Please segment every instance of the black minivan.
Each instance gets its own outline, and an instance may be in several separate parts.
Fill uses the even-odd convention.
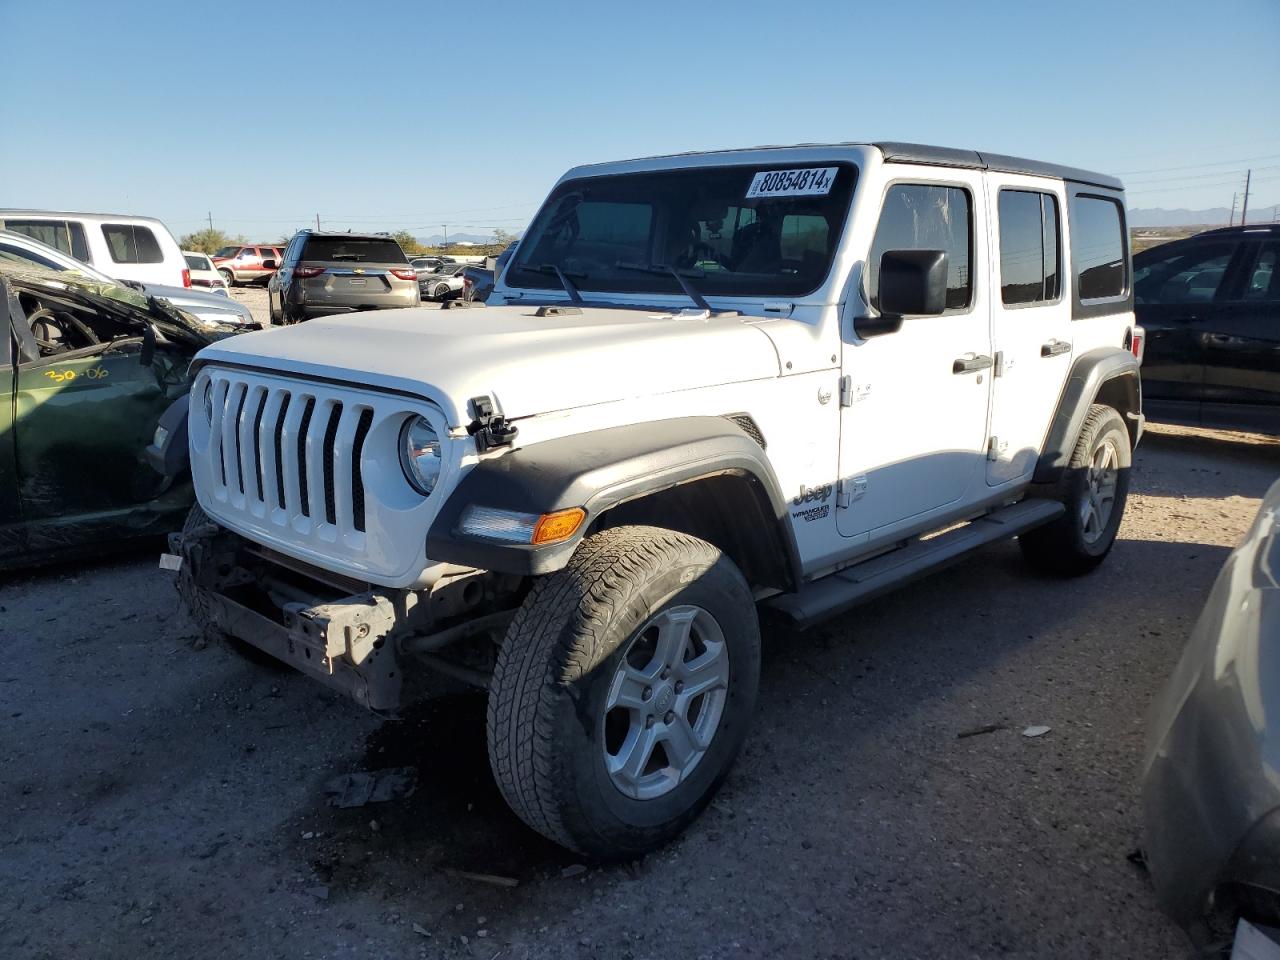
[[[1216,229],[1149,249],[1134,256],[1135,313],[1147,336],[1142,372],[1144,413],[1153,420],[1209,427],[1280,433],[1280,228],[1280,224]]]

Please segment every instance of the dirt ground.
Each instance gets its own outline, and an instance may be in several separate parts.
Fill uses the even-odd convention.
[[[807,635],[768,630],[760,709],[745,752],[715,803],[681,840],[634,865],[586,865],[527,831],[502,804],[487,768],[481,696],[454,697],[386,722],[298,677],[251,665],[220,645],[195,650],[195,636],[152,549],[113,561],[22,576],[0,585],[0,717],[0,957],[11,958],[656,958],[1185,957],[1183,937],[1156,910],[1145,876],[1125,858],[1140,843],[1137,793],[1145,711],[1171,669],[1215,575],[1280,466],[1280,444],[1256,437],[1154,427],[1137,455],[1129,510],[1115,552],[1095,574],[1067,583],[1032,575],[1006,543]],[[406,765],[419,768],[419,790],[408,799],[343,811],[327,805],[324,784],[338,774]],[[519,885],[498,886],[455,871],[500,875]],[[1031,723],[1053,728],[1038,740],[1019,734]],[[956,735],[992,723],[1004,729],[961,739]]]

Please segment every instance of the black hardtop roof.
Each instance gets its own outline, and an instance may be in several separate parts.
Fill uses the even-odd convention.
[[[1193,239],[1206,236],[1237,235],[1244,234],[1256,234],[1270,236],[1280,236],[1280,223],[1271,223],[1247,224],[1221,227],[1201,232],[1185,239]]]
[[[1051,177],[1121,191],[1125,188],[1119,179],[1108,175],[1072,167],[1028,159],[977,151],[898,142],[878,142],[873,145],[879,148],[888,162],[912,162]]]
[[[675,159],[680,157],[822,147],[872,146],[880,150],[886,162],[907,162],[1051,177],[1123,192],[1123,184],[1119,179],[1105,174],[1057,164],[979,151],[902,142],[883,142],[850,141],[839,143],[808,143],[788,145],[766,145],[710,151],[693,151],[637,158],[641,160]],[[586,164],[585,168],[608,164]]]
[[[304,228],[298,232],[314,237],[325,238],[359,239],[380,240],[389,240],[396,242],[394,237],[387,233],[346,231],[329,231]]]

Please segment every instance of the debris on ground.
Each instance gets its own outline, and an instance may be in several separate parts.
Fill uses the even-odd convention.
[[[329,896],[329,887],[322,885],[306,887],[304,892],[309,895],[319,900],[327,900]]]
[[[325,789],[332,805],[339,808],[356,808],[371,803],[378,803],[410,797],[416,791],[418,772],[415,767],[399,767],[369,772],[349,773],[330,780]]]
[[[418,923],[414,922],[412,925],[412,931],[416,934],[429,938],[431,937],[431,933]]]
[[[519,886],[519,880],[509,877],[483,873],[478,873],[450,868],[445,868],[446,875],[459,879],[471,880],[496,886],[512,888]]]
[[[1025,728],[1022,732],[1023,737],[1033,738],[1040,737],[1050,732],[1051,727],[1043,725],[1033,725]]]
[[[562,878],[571,878],[583,874],[587,872],[587,866],[577,863],[564,867],[561,871]]]
[[[957,739],[961,739],[988,734],[1007,729],[1006,725],[1002,724],[989,724],[983,726],[961,732],[957,734]]]

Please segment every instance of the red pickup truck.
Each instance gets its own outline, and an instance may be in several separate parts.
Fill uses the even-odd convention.
[[[263,266],[264,260],[274,260],[277,266],[283,258],[283,248],[274,246],[257,244],[251,245],[236,244],[223,247],[214,254],[212,258],[215,267],[222,276],[229,288],[239,283],[266,283],[275,272],[275,267],[267,268]]]

